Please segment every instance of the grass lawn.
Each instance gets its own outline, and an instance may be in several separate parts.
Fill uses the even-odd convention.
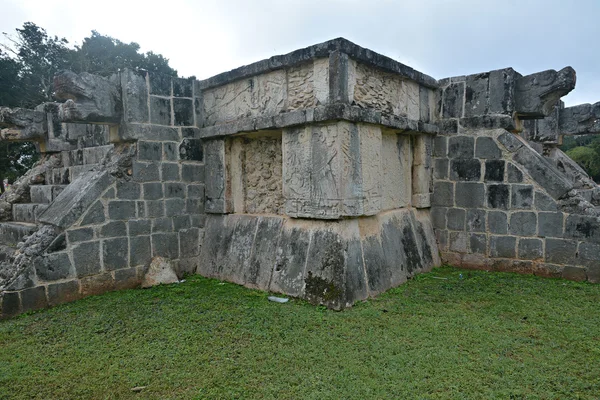
[[[143,399],[207,398],[294,399],[596,399],[600,398],[600,285],[501,273],[474,272],[441,267],[387,293],[342,312],[334,312],[296,300],[283,304],[269,302],[265,293],[194,276],[182,284],[110,293],[6,321],[0,321],[0,399],[138,398]],[[137,394],[131,388],[145,386]]]

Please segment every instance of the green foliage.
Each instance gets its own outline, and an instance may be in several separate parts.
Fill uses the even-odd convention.
[[[588,175],[597,182],[600,182],[600,136],[596,135],[585,135],[587,136],[571,137],[565,137],[561,149],[588,173]]]
[[[125,68],[142,69],[149,71],[173,76],[177,76],[177,71],[171,68],[168,64],[168,60],[161,55],[152,52],[140,53],[140,46],[134,42],[127,44],[109,36],[102,35],[96,31],[92,31],[92,35],[84,39],[82,45],[76,49],[76,62],[74,66],[74,72],[87,72],[103,76],[108,76],[116,72]]]
[[[367,302],[362,302],[343,312],[334,312],[293,299],[284,305],[267,301],[268,294],[196,276],[189,277],[185,283],[152,288],[111,293],[0,322],[0,398],[23,399],[37,398],[252,399],[596,399],[600,397],[600,312],[600,286],[532,276],[439,268]],[[139,393],[131,392],[131,387],[146,387]]]

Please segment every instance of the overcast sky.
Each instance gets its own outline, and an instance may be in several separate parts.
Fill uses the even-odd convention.
[[[49,34],[65,37],[73,44],[79,43],[94,30],[127,42],[138,42],[144,51],[151,50],[168,58],[171,66],[184,76],[194,75],[201,79],[259,60],[338,37],[344,37],[359,45],[389,56],[437,79],[492,70],[511,66],[523,75],[547,69],[560,69],[570,64],[577,72],[577,88],[564,99],[568,105],[600,101],[600,0],[416,0],[412,1],[392,0],[168,0],[159,1],[107,0],[99,1],[0,0],[0,31],[11,33],[25,22],[30,21],[46,29]]]

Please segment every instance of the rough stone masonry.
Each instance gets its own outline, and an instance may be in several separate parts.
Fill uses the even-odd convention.
[[[514,271],[594,281],[600,280],[600,189],[557,145],[563,135],[598,132],[599,106],[587,105],[565,108],[559,99],[575,87],[575,73],[570,67],[523,76],[511,69],[437,80],[400,63],[340,38],[233,70],[202,81],[124,70],[108,78],[65,71],[54,78],[57,103],[45,103],[32,110],[0,108],[1,139],[36,141],[42,156],[41,162],[17,182],[16,189],[0,198],[0,316],[6,317],[112,290],[139,286],[153,259],[169,263],[178,275],[196,273],[341,309],[403,283],[414,275],[445,262],[464,267]]]

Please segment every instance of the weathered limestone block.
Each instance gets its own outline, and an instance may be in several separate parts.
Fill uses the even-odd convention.
[[[232,211],[231,192],[231,188],[228,182],[229,176],[227,169],[225,142],[223,139],[211,140],[206,142],[205,146],[206,156],[206,176],[205,197],[206,195],[205,209],[207,213],[226,213]]]
[[[40,141],[45,139],[48,129],[47,117],[45,113],[29,109],[0,107],[0,140],[13,141]]]
[[[55,97],[66,102],[59,107],[59,118],[65,122],[88,122],[97,123],[106,122],[119,123],[122,113],[122,103],[117,75],[107,78],[87,73],[76,74],[71,71],[63,71],[54,76]]]
[[[366,108],[373,108],[385,113],[403,116],[407,116],[407,109],[408,93],[407,86],[403,86],[403,79],[396,74],[382,71],[362,63],[355,63],[355,83],[353,95],[354,102],[361,107]],[[418,90],[417,92],[417,105],[418,103]]]
[[[373,215],[381,210],[382,184],[382,137],[381,128],[373,125],[339,122],[320,125],[312,125],[301,128],[285,129],[283,133],[283,190],[286,201],[286,213],[291,216],[298,217],[326,219],[335,219],[346,216]]]
[[[559,114],[559,131],[561,135],[595,134],[600,132],[600,102],[592,104],[582,104],[577,106],[560,109]]]
[[[425,271],[440,263],[432,225],[427,212],[416,212],[410,208],[382,213],[375,216],[358,219],[345,219],[333,224],[328,221],[292,219],[285,217],[245,215],[211,215],[207,219],[205,240],[202,247],[198,272],[205,276],[223,279],[247,286],[303,298],[315,304],[324,304],[331,308],[340,309],[351,306],[355,302],[380,293],[403,282],[417,273]]]
[[[561,97],[569,93],[575,87],[576,77],[575,71],[570,67],[566,67],[559,71],[551,70],[536,73],[518,78],[515,83],[515,91],[514,95],[515,103],[515,110],[520,117],[524,119],[531,118],[542,118],[550,115],[554,107]]]
[[[279,70],[256,76],[249,79],[234,82],[218,87],[203,91],[203,107],[204,127],[248,117],[254,117],[266,115],[275,115],[284,110],[287,97],[286,70]]]
[[[146,288],[162,284],[169,284],[176,283],[179,281],[177,276],[170,261],[162,257],[154,257],[142,281],[141,287]]]

